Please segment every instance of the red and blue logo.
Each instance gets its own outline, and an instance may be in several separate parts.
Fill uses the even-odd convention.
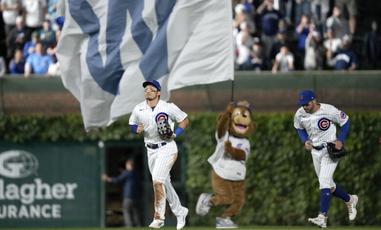
[[[167,114],[163,112],[159,113],[158,113],[155,118],[156,123],[158,123],[160,121],[167,121],[168,119],[168,114]]]
[[[320,120],[319,118],[318,124],[318,128],[323,131],[325,131],[329,129],[331,124],[330,120],[326,118],[321,118]]]

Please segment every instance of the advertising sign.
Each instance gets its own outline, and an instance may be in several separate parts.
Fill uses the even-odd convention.
[[[0,227],[35,227],[98,226],[102,225],[101,197],[102,191],[100,178],[101,170],[101,154],[96,144],[48,144],[44,143],[29,145],[9,145],[1,143],[0,148]]]

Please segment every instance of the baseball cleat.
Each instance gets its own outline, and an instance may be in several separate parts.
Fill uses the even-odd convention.
[[[356,208],[358,201],[359,200],[357,195],[350,195],[350,197],[351,197],[349,202],[346,202],[346,203],[348,210],[349,220],[351,221],[355,220],[355,219],[357,215],[357,210]]]
[[[318,217],[314,218],[308,218],[308,221],[322,228],[327,228],[327,217],[322,214],[319,214]]]
[[[209,212],[210,208],[211,207],[209,202],[211,197],[211,194],[207,193],[201,193],[199,197],[196,206],[196,214],[201,215],[199,216],[204,216]]]
[[[156,219],[154,219],[149,226],[149,228],[158,229],[164,226],[164,220]]]
[[[230,217],[223,218],[219,217],[216,217],[216,228],[219,229],[229,229],[238,228],[238,225],[233,222],[230,218]]]
[[[184,227],[186,223],[186,218],[188,214],[189,210],[188,209],[184,207],[181,214],[177,216],[177,224],[176,229],[179,230],[183,228],[184,228]]]

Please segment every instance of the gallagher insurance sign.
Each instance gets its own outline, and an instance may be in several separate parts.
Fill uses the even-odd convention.
[[[0,148],[0,227],[31,227],[86,226],[101,226],[101,209],[100,155],[97,147],[82,144],[64,145],[42,144],[30,146],[19,146],[15,147],[2,144]]]

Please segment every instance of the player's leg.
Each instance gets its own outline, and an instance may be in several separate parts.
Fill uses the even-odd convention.
[[[328,203],[326,198],[330,198],[330,196],[322,197],[321,195],[320,202],[320,212],[317,217],[313,218],[308,218],[308,221],[322,228],[326,228],[327,219],[326,215],[322,214],[322,212],[326,212],[328,211],[327,207],[327,203],[329,206],[329,200]],[[315,172],[319,180],[319,185],[320,183],[320,174],[322,170],[322,162],[323,152],[315,150],[312,150],[311,153],[313,161]],[[327,194],[321,192],[320,194],[322,195]],[[329,193],[330,195],[330,190]]]
[[[338,163],[337,161],[333,161],[328,155],[329,154],[325,154],[322,156],[321,163],[321,168],[319,176],[320,198],[320,212],[327,216],[328,211],[331,197],[331,188],[335,187],[335,184],[333,180],[333,175],[336,169]]]

